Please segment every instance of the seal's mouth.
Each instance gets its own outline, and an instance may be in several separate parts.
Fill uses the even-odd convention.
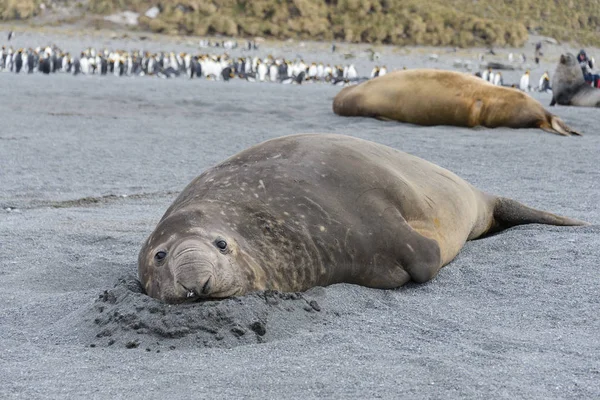
[[[212,277],[209,276],[202,287],[199,294],[196,289],[187,287],[180,282],[178,282],[181,287],[186,291],[186,301],[194,301],[200,299],[206,299],[210,297],[208,295],[212,286]]]

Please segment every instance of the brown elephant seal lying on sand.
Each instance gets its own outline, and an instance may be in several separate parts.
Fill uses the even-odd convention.
[[[346,87],[337,94],[333,102],[333,111],[340,116],[356,116],[373,117],[427,126],[445,125],[471,127],[480,126],[491,128],[499,127],[520,128],[539,128],[545,131],[567,136],[572,134],[579,135],[556,116],[546,111],[540,103],[528,95],[516,89],[497,86],[471,75],[458,72],[429,69],[395,71],[354,86]]]
[[[600,107],[600,89],[592,87],[585,81],[583,73],[575,55],[569,53],[561,55],[552,80],[552,89],[553,97],[550,106],[554,106],[556,104],[570,106],[593,107]]]
[[[303,134],[276,138],[246,149],[203,173],[188,185],[169,208],[141,249],[138,262],[139,277],[148,295],[170,303],[209,298],[223,298],[260,290],[303,291],[312,287],[344,282],[375,288],[396,288],[410,281],[425,282],[435,277],[440,268],[451,261],[467,241],[520,224],[584,225],[584,222],[533,209],[510,199],[493,196],[481,192],[451,172],[419,158],[383,145],[348,136],[331,134]]]

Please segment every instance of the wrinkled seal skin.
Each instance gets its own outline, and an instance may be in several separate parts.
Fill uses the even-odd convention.
[[[553,97],[550,106],[554,106],[556,104],[570,106],[593,107],[600,107],[600,89],[592,87],[585,81],[583,73],[575,55],[568,53],[560,56],[560,59],[553,76],[552,87]]]
[[[172,303],[208,298],[221,298],[239,295],[258,290],[303,291],[313,287],[345,282],[376,288],[396,288],[409,281],[426,282],[455,257],[466,241],[519,224],[536,223],[559,225],[581,225],[586,223],[529,208],[515,201],[484,194],[451,172],[419,158],[379,144],[343,135],[325,134],[302,134],[272,139],[243,151],[201,174],[188,185],[169,208],[139,252],[139,277],[148,295]],[[225,251],[217,247],[220,241],[228,242]],[[155,255],[160,251],[167,255],[159,262]]]
[[[559,118],[546,111],[538,101],[517,89],[497,86],[471,75],[457,72],[428,69],[395,71],[354,86],[346,87],[335,96],[333,103],[333,111],[340,116],[360,116],[391,120],[426,126],[445,125],[470,127],[481,126],[492,128],[498,127],[521,128],[539,128],[545,131],[566,136],[579,133],[571,129]]]

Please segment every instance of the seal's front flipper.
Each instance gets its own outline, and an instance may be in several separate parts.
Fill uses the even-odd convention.
[[[395,231],[394,240],[394,251],[397,261],[408,274],[411,280],[418,283],[423,283],[429,281],[435,277],[443,265],[440,244],[434,239],[426,234],[422,234],[417,230],[412,227],[395,207],[388,209],[384,212],[387,222],[393,225]]]

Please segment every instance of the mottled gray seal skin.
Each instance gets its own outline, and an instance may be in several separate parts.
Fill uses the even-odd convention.
[[[313,287],[345,282],[376,288],[396,288],[410,281],[425,282],[435,277],[440,268],[452,260],[467,241],[520,224],[584,225],[583,222],[532,209],[512,200],[484,194],[451,172],[424,160],[383,145],[348,136],[332,134],[300,134],[272,139],[243,151],[201,174],[188,185],[169,208],[139,252],[139,277],[148,295],[170,303],[210,298],[225,298],[258,290],[303,291]]]
[[[395,71],[359,84],[342,89],[335,97],[333,103],[333,112],[341,116],[363,116],[427,126],[442,125],[471,127],[480,126],[491,128],[499,127],[520,128],[538,128],[551,133],[567,136],[580,134],[568,126],[558,117],[548,112],[537,100],[517,89],[497,86],[472,75],[453,71],[443,71],[432,69],[416,69],[410,70]]]
[[[556,104],[569,106],[592,107],[600,107],[600,89],[592,87],[585,81],[583,73],[575,55],[568,53],[560,56],[560,59],[553,76],[552,83],[552,89],[553,95],[550,106],[554,106]]]

